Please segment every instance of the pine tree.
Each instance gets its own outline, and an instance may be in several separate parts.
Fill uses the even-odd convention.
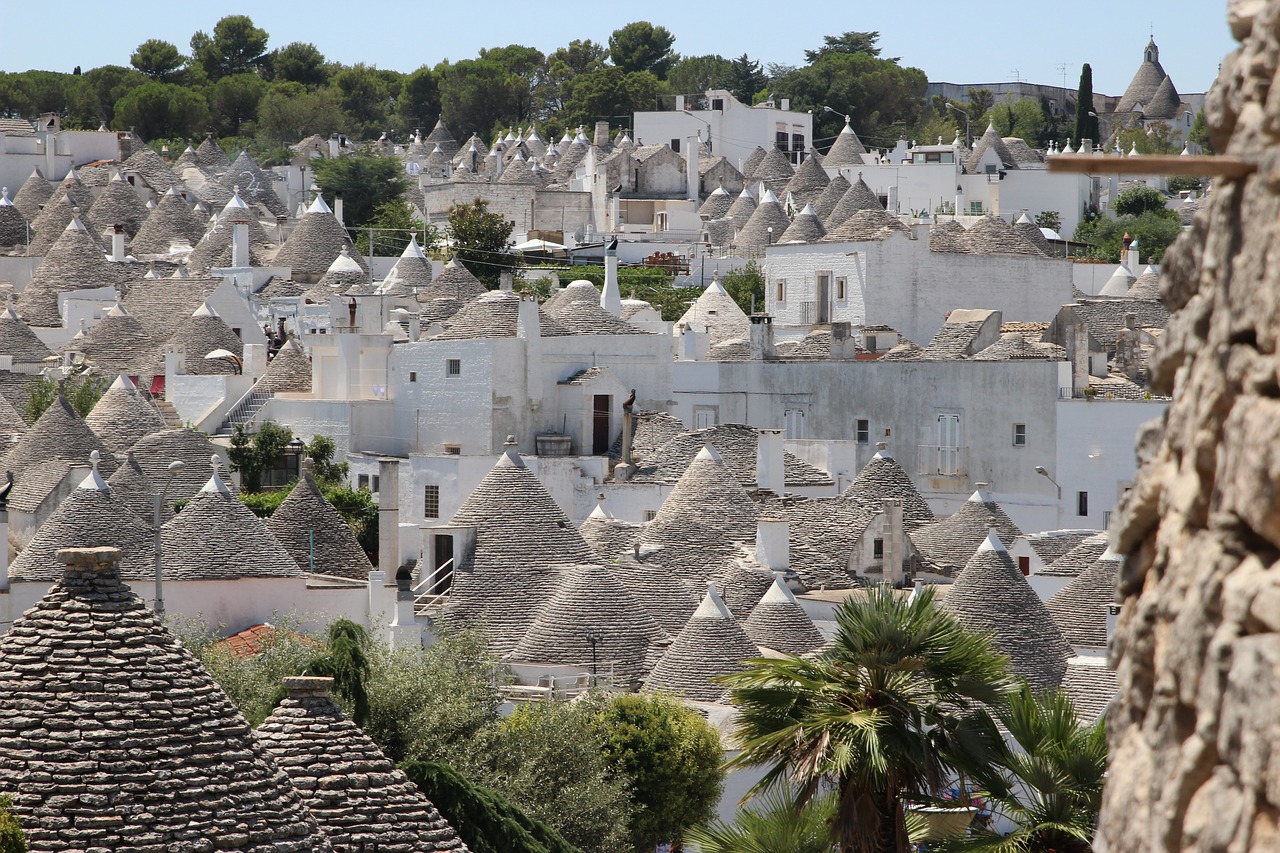
[[[1089,64],[1085,63],[1082,68],[1077,96],[1076,109],[1075,137],[1077,146],[1082,139],[1089,139],[1097,144],[1100,133],[1097,115],[1089,115],[1093,108],[1092,70]]]

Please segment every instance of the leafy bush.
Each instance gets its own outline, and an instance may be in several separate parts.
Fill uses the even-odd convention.
[[[28,846],[18,818],[10,812],[13,804],[11,798],[6,795],[0,795],[0,853],[26,853]]]
[[[700,292],[697,288],[673,287],[671,275],[659,267],[632,266],[628,267],[620,266],[618,273],[619,289],[623,298],[634,298],[649,302],[667,320],[677,320],[687,309],[688,303],[697,298]],[[567,269],[563,267],[553,268],[559,275],[563,285],[576,280],[588,280],[600,288],[604,283],[604,267],[596,265],[576,265]],[[531,278],[537,278],[537,268],[527,271]]]
[[[1120,263],[1123,251],[1123,236],[1126,232],[1139,240],[1139,251],[1144,261],[1159,263],[1166,249],[1177,237],[1181,230],[1181,225],[1177,214],[1166,209],[1146,212],[1138,216],[1124,216],[1114,219],[1104,216],[1082,222],[1077,228],[1072,241],[1091,245],[1090,255],[1114,263]]]
[[[74,410],[82,417],[86,417],[110,385],[104,377],[81,376],[68,377],[63,383],[62,392]],[[32,387],[26,404],[22,412],[24,419],[30,424],[35,422],[56,400],[59,392],[59,383],[42,375]]]
[[[1118,217],[1130,216],[1137,217],[1144,213],[1166,210],[1166,196],[1158,190],[1147,187],[1133,187],[1119,193],[1114,200],[1114,209]]]

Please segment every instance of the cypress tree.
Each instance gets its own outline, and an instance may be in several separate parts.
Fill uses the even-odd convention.
[[[1096,144],[1099,139],[1099,125],[1097,117],[1088,115],[1093,108],[1092,70],[1089,64],[1085,63],[1082,68],[1077,96],[1075,131],[1075,139],[1077,146],[1082,139],[1090,139]]]

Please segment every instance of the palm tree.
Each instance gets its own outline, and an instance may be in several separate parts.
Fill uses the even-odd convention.
[[[1010,684],[1006,659],[995,652],[987,639],[966,630],[955,617],[936,608],[930,588],[906,598],[885,586],[869,589],[864,600],[848,600],[836,611],[837,633],[832,647],[811,660],[790,657],[752,660],[746,671],[723,678],[740,715],[736,728],[742,750],[729,766],[765,766],[769,768],[751,794],[788,782],[802,806],[828,787],[838,796],[832,827],[843,852],[852,853],[905,853],[908,842],[903,804],[904,794],[931,795],[940,789],[947,771],[942,750],[973,731],[968,725],[978,706],[999,703]],[[967,754],[979,754],[977,746],[968,746]]]
[[[772,790],[762,796],[759,803],[741,810],[731,824],[718,820],[684,831],[684,842],[696,844],[701,853],[828,853],[832,848],[831,823],[836,804],[835,797],[829,794],[817,797],[800,808],[779,790]]]
[[[1008,697],[1008,704],[995,712],[1009,739],[1000,738],[993,721],[988,717],[989,733],[997,744],[996,756],[953,755],[954,762],[986,796],[994,815],[1003,815],[1017,824],[1015,831],[1003,837],[990,830],[946,842],[940,849],[955,851],[989,851],[993,853],[1088,853],[1097,823],[1107,762],[1106,736],[1103,721],[1082,727],[1071,700],[1059,690],[1037,695],[1026,685]]]

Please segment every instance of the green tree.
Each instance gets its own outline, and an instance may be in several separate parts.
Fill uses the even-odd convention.
[[[60,393],[64,395],[74,410],[82,417],[86,417],[110,385],[105,378],[82,375],[70,377],[61,383],[43,376],[32,385],[27,401],[22,411],[24,419],[30,424],[35,422],[55,401]]]
[[[273,83],[259,102],[257,127],[259,138],[269,144],[281,145],[294,143],[312,134],[318,134],[325,137],[342,130],[347,122],[334,92],[327,88],[308,91],[300,82]]]
[[[806,61],[812,64],[824,57],[836,53],[850,54],[863,53],[875,58],[880,58],[881,49],[877,44],[881,34],[877,31],[847,31],[837,36],[824,36],[824,45],[817,50],[805,50]],[[895,57],[887,61],[896,63],[899,59]]]
[[[1061,226],[1061,214],[1057,211],[1043,211],[1035,216],[1035,223],[1038,227],[1051,229],[1056,232],[1060,232]]]
[[[763,71],[759,62],[750,59],[746,53],[731,61],[731,65],[724,85],[737,100],[745,104],[751,104],[756,93],[764,89],[768,83],[768,77]]]
[[[425,134],[433,127],[441,112],[440,80],[437,74],[429,66],[423,66],[404,78],[396,103],[398,121],[406,129],[413,127],[422,129]]]
[[[1104,723],[1100,721],[1091,726],[1081,725],[1071,700],[1060,690],[1038,695],[1025,685],[1008,697],[1008,704],[996,711],[1000,726],[1013,741],[1009,743],[988,717],[980,752],[957,753],[951,757],[969,785],[985,796],[993,813],[1010,819],[1017,827],[1003,838],[990,829],[940,844],[940,849],[954,851],[1033,851],[1037,853],[1088,853],[1097,824],[1107,766],[1107,743]]]
[[[316,181],[322,188],[322,193],[327,203],[332,207],[337,193],[341,193],[344,200],[344,218],[349,227],[361,227],[373,219],[379,207],[389,201],[398,199],[407,190],[408,180],[398,159],[371,154],[354,154],[332,159],[313,160]]]
[[[1118,136],[1118,142],[1122,150],[1127,153],[1135,147],[1140,154],[1171,154],[1178,153],[1182,147],[1169,124],[1162,121],[1153,121],[1142,127],[1131,128],[1120,132]]]
[[[672,48],[676,37],[664,27],[654,25],[646,21],[636,21],[614,30],[609,39],[609,55],[614,65],[625,72],[637,72],[648,71],[654,74],[659,80],[664,79],[677,57]]]
[[[510,251],[513,245],[511,238],[514,225],[498,214],[489,212],[487,200],[477,198],[468,204],[457,204],[449,210],[448,225],[455,258],[482,282],[491,288],[499,283],[501,271],[514,269],[517,257]]]
[[[606,47],[589,40],[572,40],[568,46],[559,48],[547,56],[539,99],[548,116],[556,115],[563,109],[568,95],[568,83],[578,76],[603,67],[609,53]]]
[[[666,697],[645,694],[617,696],[605,703],[596,720],[602,737],[604,755],[613,773],[628,780],[633,810],[629,828],[631,846],[638,853],[653,850],[657,844],[680,840],[686,829],[711,819],[723,788],[722,750],[717,732],[697,713]]]
[[[794,786],[798,804],[808,803],[827,785],[839,797],[834,827],[843,852],[907,851],[904,797],[935,794],[946,776],[945,751],[978,707],[999,702],[1009,684],[1005,659],[996,653],[986,637],[969,633],[954,616],[935,607],[930,587],[907,600],[884,585],[869,590],[865,599],[850,599],[836,610],[837,631],[832,648],[810,660],[791,657],[753,660],[746,671],[722,678],[740,715],[737,727],[743,749],[729,766],[768,768],[753,792],[786,782]]]
[[[739,811],[732,823],[716,820],[689,830],[685,835],[686,841],[695,843],[702,853],[829,853],[832,849],[832,821],[836,813],[836,798],[830,794],[817,797],[802,805],[798,805],[774,789]]]
[[[311,661],[304,670],[305,674],[334,678],[334,692],[351,710],[351,718],[359,727],[367,726],[370,715],[370,705],[368,689],[371,667],[366,651],[369,645],[368,633],[364,628],[348,619],[342,618],[330,624],[326,632],[326,644],[325,653]]]
[[[517,119],[517,91],[524,83],[512,79],[512,73],[497,59],[480,57],[451,63],[444,62],[435,67],[440,80],[441,109],[445,120],[456,134],[486,133],[495,126],[514,123]]]
[[[209,104],[221,136],[240,136],[245,123],[253,121],[257,114],[260,101],[267,86],[257,75],[245,73],[225,76],[208,88]]]
[[[1097,116],[1089,114],[1094,111],[1093,96],[1092,72],[1090,64],[1085,63],[1082,67],[1077,93],[1076,102],[1075,137],[1077,147],[1081,140],[1088,139],[1093,140],[1096,144],[1100,139],[1100,130]]]
[[[237,425],[228,454],[231,470],[240,474],[242,491],[251,493],[263,491],[263,479],[268,471],[276,466],[293,437],[292,430],[271,421],[264,421],[256,433],[248,433],[242,425]]]
[[[969,117],[969,122],[965,130],[975,136],[980,136],[995,105],[995,95],[989,88],[971,88],[967,90],[968,101],[964,106],[964,111]],[[972,144],[972,140],[968,140],[968,144]]]
[[[649,109],[654,107],[659,81],[650,71],[627,73],[618,67],[606,66],[574,78],[568,85],[567,98],[560,118],[567,126],[588,125],[597,120],[609,120],[616,116],[629,115],[638,110]]]
[[[543,117],[537,94],[542,87],[546,66],[546,58],[538,49],[514,44],[509,46],[480,50],[480,60],[488,62],[493,62],[503,69],[507,78],[507,116],[503,119],[508,123],[523,124],[531,119]]]
[[[148,81],[146,77],[134,69],[122,66],[106,65],[89,70],[79,77],[79,81],[71,94],[70,111],[64,118],[64,126],[70,124],[87,129],[96,129],[102,122],[110,126],[114,120],[116,103],[135,88]]]
[[[1083,221],[1078,225],[1072,240],[1090,247],[1087,255],[1118,264],[1123,253],[1123,236],[1127,233],[1138,239],[1141,254],[1144,260],[1159,264],[1165,251],[1181,232],[1180,220],[1175,212],[1165,209],[1145,212],[1138,216],[1122,216],[1118,218],[1103,216]]]
[[[7,795],[0,795],[0,853],[26,853],[28,846],[19,820],[11,811],[14,801]]]
[[[340,105],[352,127],[357,128],[364,138],[374,138],[387,129],[391,110],[392,94],[399,91],[398,83],[393,91],[387,76],[374,67],[359,63],[353,66],[342,68],[333,75],[329,86],[337,93]]]
[[[187,60],[172,43],[158,39],[149,39],[138,46],[131,55],[130,64],[139,72],[152,79],[162,82],[178,82]]]
[[[1189,136],[1189,141],[1201,147],[1204,154],[1214,154],[1214,149],[1211,139],[1204,110],[1202,108],[1195,117]]]
[[[530,817],[498,792],[473,784],[446,763],[406,762],[401,769],[433,803],[473,853],[581,853],[547,824]]]
[[[762,270],[754,260],[750,260],[743,268],[730,271],[721,277],[721,284],[742,310],[747,313],[764,310],[766,301],[765,294],[765,278]]]
[[[1040,145],[1047,123],[1047,118],[1038,100],[1023,98],[997,105],[992,112],[996,127],[1002,137],[1019,137],[1032,146]]]
[[[225,16],[217,22],[211,36],[202,31],[197,31],[192,37],[190,43],[193,62],[213,81],[229,75],[254,72],[261,63],[268,43],[268,33],[255,25],[249,17],[244,15]]]
[[[673,64],[667,75],[664,87],[669,94],[680,94],[694,97],[694,104],[701,102],[706,91],[713,88],[725,88],[729,82],[732,65],[730,61],[719,55],[683,56]]]
[[[205,97],[200,93],[185,86],[149,81],[131,90],[116,102],[113,126],[118,129],[134,128],[144,139],[159,138],[186,138],[198,135],[208,120],[209,112]]]
[[[336,444],[332,438],[326,435],[315,435],[310,442],[304,446],[304,453],[312,464],[312,473],[315,479],[327,485],[336,485],[345,483],[349,472],[349,466],[347,462],[334,463]]]
[[[411,235],[416,235],[423,251],[429,251],[440,237],[434,227],[423,222],[410,203],[403,199],[394,199],[383,203],[378,207],[373,218],[356,234],[355,244],[364,255],[397,256],[408,246]],[[373,232],[374,245],[370,247],[370,231]]]
[[[314,44],[301,42],[293,42],[263,56],[261,66],[263,76],[270,81],[281,82],[294,82],[310,88],[324,85],[329,79],[329,72],[325,58]]]
[[[865,140],[875,141],[888,128],[899,123],[909,127],[917,123],[923,111],[927,80],[923,71],[864,53],[827,53],[811,65],[796,70],[773,82],[774,92],[789,93],[793,109],[814,109],[814,138],[834,138],[843,128],[843,114],[847,111],[852,117],[852,127]],[[835,115],[821,112],[821,108],[828,105],[839,112]]]
[[[1149,211],[1162,211],[1166,209],[1166,196],[1158,190],[1148,187],[1132,187],[1121,192],[1116,196],[1113,206],[1117,216],[1138,216]]]

